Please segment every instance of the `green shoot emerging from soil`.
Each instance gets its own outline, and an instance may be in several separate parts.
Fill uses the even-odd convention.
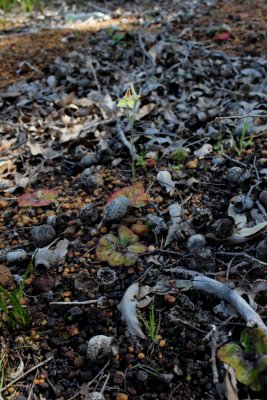
[[[149,319],[147,320],[141,317],[140,318],[143,322],[147,330],[152,341],[153,342],[155,341],[159,333],[160,327],[160,313],[159,316],[158,322],[156,322],[155,310],[154,306],[154,302],[152,301],[149,313]]]
[[[232,134],[231,146],[235,152],[239,155],[250,145],[253,139],[253,136],[249,138],[246,139],[246,137],[248,129],[248,120],[246,119],[242,127],[241,134],[239,140],[236,140]]]
[[[18,289],[13,289],[11,292],[0,286],[0,316],[1,314],[0,330],[11,332],[14,328],[19,327],[23,329],[27,328],[29,324],[29,316],[28,311],[21,303],[23,295],[23,290],[25,285],[25,281],[32,267],[33,259],[32,259],[28,266],[26,271],[19,285]]]
[[[40,6],[40,0],[0,0],[0,9],[2,9],[6,12],[10,11],[14,5],[20,5],[23,11],[32,13],[34,9],[35,8],[39,8]]]
[[[119,100],[118,105],[118,107],[121,107],[126,109],[126,113],[131,129],[131,160],[132,182],[134,183],[136,179],[135,166],[135,159],[134,138],[134,122],[135,124],[136,114],[137,104],[140,97],[136,92],[134,87],[131,83],[130,88],[128,88],[123,98]]]

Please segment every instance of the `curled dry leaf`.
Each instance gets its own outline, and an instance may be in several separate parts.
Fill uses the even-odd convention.
[[[182,209],[181,205],[177,202],[169,206],[169,212],[171,219],[171,224],[169,227],[167,237],[164,244],[164,248],[168,246],[168,245],[175,237],[178,227],[179,224],[182,220]]]
[[[157,179],[161,187],[165,188],[166,192],[170,194],[171,197],[174,193],[175,189],[175,181],[173,181],[171,175],[169,171],[160,171],[157,175]]]
[[[138,338],[146,339],[145,335],[142,331],[138,320],[136,311],[137,303],[136,297],[138,296],[139,292],[139,283],[134,283],[127,289],[121,301],[117,307],[121,314],[121,319],[126,322],[128,332],[132,335],[140,337]]]
[[[56,246],[53,250],[50,249],[51,245],[41,248],[38,249],[35,256],[35,266],[38,267],[43,266],[48,269],[53,268],[51,267],[57,266],[63,263],[68,250],[69,241],[67,239],[63,239],[58,242]]]
[[[213,149],[212,145],[211,145],[207,143],[205,144],[199,149],[195,151],[194,150],[194,155],[199,159],[203,159],[206,155],[210,154],[213,150]]]

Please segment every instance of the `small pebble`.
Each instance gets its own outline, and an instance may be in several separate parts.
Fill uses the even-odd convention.
[[[143,353],[138,353],[137,358],[139,360],[143,360],[145,358],[145,354]]]
[[[186,163],[186,167],[190,169],[197,169],[198,167],[198,159],[194,159],[194,160],[189,161]]]
[[[125,373],[121,371],[116,371],[113,378],[113,382],[118,385],[122,385],[124,382],[125,377]]]
[[[116,400],[128,400],[129,398],[127,394],[121,393],[117,393],[116,398]]]
[[[34,227],[31,231],[31,235],[33,240],[36,247],[44,247],[51,243],[56,237],[56,233],[54,228],[50,225],[46,224]]]
[[[173,296],[169,294],[165,294],[164,297],[164,301],[168,304],[175,304],[176,300],[177,299]]]

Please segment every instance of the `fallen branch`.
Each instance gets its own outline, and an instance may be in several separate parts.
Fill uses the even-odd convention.
[[[199,290],[212,294],[224,300],[233,306],[240,315],[245,319],[247,326],[251,327],[258,326],[267,334],[267,327],[259,315],[243,298],[235,289],[231,289],[228,284],[224,284],[206,276],[198,273],[197,271],[191,271],[184,268],[171,268],[169,271],[193,277],[191,280],[172,280],[171,286],[167,279],[156,283],[152,291],[157,294],[166,294],[168,290],[172,290],[176,287],[180,289],[188,290],[192,289]]]
[[[231,304],[246,321],[248,327],[252,327],[256,325],[265,331],[267,335],[267,327],[258,314],[237,292],[236,290],[232,289],[227,285],[210,278],[203,275],[198,275],[193,278],[192,283],[192,288],[206,292],[215,295]]]

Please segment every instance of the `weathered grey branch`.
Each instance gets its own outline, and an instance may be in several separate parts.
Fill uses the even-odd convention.
[[[236,290],[232,289],[227,285],[210,278],[203,275],[198,275],[193,278],[192,283],[192,288],[210,293],[226,301],[231,304],[246,321],[247,325],[251,327],[256,325],[265,331],[267,335],[267,327],[258,314],[237,292]]]

